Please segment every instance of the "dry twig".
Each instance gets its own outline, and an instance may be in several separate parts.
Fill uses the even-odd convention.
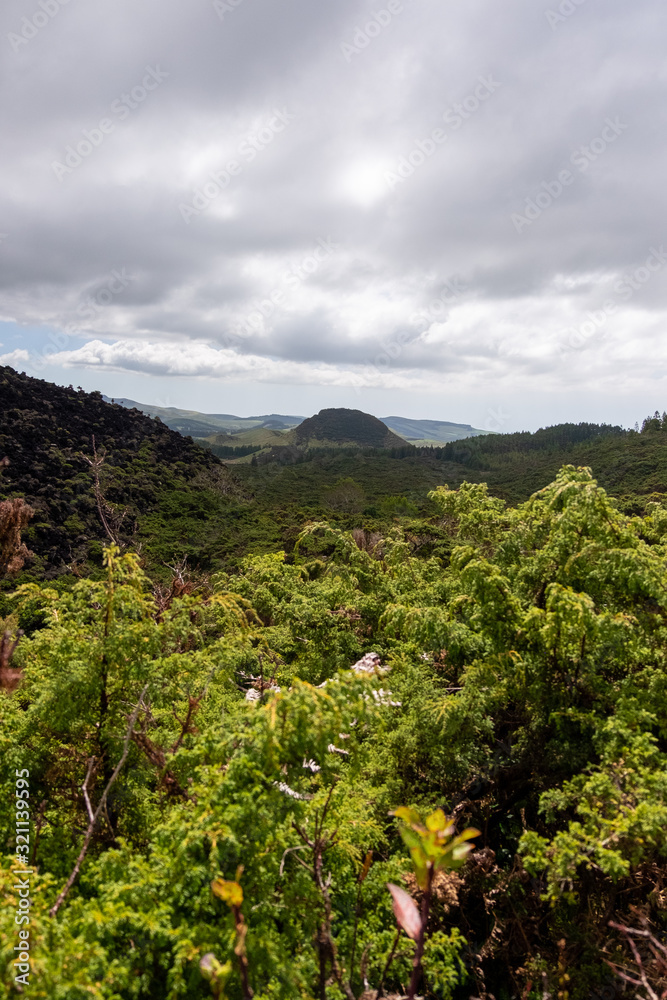
[[[98,512],[103,526],[107,535],[111,542],[121,548],[123,547],[120,538],[120,527],[128,511],[127,507],[120,513],[105,499],[103,492],[100,477],[100,471],[105,461],[105,456],[97,453],[94,434],[92,437],[93,459],[83,454],[81,456],[91,467],[94,479],[94,489]]]
[[[6,631],[0,640],[0,687],[12,692],[18,686],[21,676],[21,669],[11,667],[11,661],[20,639],[24,634],[20,629],[13,638],[9,631]]]

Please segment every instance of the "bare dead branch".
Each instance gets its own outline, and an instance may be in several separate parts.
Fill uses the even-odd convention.
[[[0,576],[7,574],[14,574],[20,571],[24,564],[26,559],[32,555],[21,539],[21,533],[33,516],[34,510],[22,499],[18,498],[0,502]]]
[[[0,640],[0,688],[3,688],[11,692],[16,689],[20,681],[21,675],[21,669],[11,667],[11,660],[18,645],[20,639],[24,634],[20,629],[13,638],[9,631],[6,631]]]
[[[381,977],[379,988],[377,994],[376,1000],[380,1000],[384,995],[384,982],[395,955],[399,943],[401,932],[401,928],[399,926],[391,949],[384,967]]]
[[[622,924],[611,921],[608,921],[609,926],[621,932],[626,939],[631,949],[638,973],[641,979],[641,984],[646,991],[650,1000],[661,1000],[649,984],[640,954],[635,941],[632,935],[651,938],[655,940],[650,932],[630,928]]]
[[[164,566],[170,570],[172,574],[171,582],[168,588],[156,583],[153,588],[153,596],[157,606],[157,613],[156,620],[161,621],[164,613],[171,607],[173,601],[185,595],[191,594],[195,589],[195,583],[191,580],[187,565],[187,556],[183,556],[181,560],[172,565],[163,562]]]
[[[666,956],[667,956],[667,948],[658,941],[650,931],[633,928],[611,921],[607,922],[611,927],[620,931],[626,935],[634,935],[640,937],[646,938]]]
[[[616,964],[604,958],[605,962],[613,972],[626,982],[634,986],[639,987],[642,985],[640,981],[631,978]]]
[[[90,779],[96,759],[92,757],[89,762],[88,769],[82,788],[87,811],[90,823],[94,822],[94,813],[91,804],[88,791],[88,783]]]
[[[307,845],[299,845],[299,846],[288,848],[284,851],[281,861],[279,873],[282,876],[284,869],[284,865],[287,855],[293,852],[306,849]],[[308,871],[312,874],[312,870],[306,864],[302,862]],[[294,860],[301,861],[298,857]]]
[[[181,719],[173,708],[172,714],[181,727],[181,731],[171,748],[165,751],[151,740],[146,731],[146,722],[154,722],[153,718],[148,707],[143,705],[145,716],[141,722],[141,731],[133,732],[131,737],[133,741],[144,753],[152,765],[162,771],[161,784],[164,783],[171,794],[179,795],[184,798],[189,798],[187,793],[181,786],[172,770],[167,767],[167,758],[177,752],[180,748],[186,735],[197,732],[192,723],[193,719],[208,688],[208,684],[215,671],[213,670],[206,685],[198,697],[188,696],[188,707],[185,719]]]
[[[106,500],[102,488],[100,476],[100,471],[105,461],[105,456],[97,453],[94,434],[92,436],[93,460],[81,452],[81,456],[89,464],[93,473],[94,483],[94,490],[98,512],[106,534],[112,543],[121,548],[123,547],[120,537],[120,527],[128,511],[127,507],[120,513]]]
[[[331,785],[325,803],[320,813],[316,814],[312,839],[294,820],[292,825],[299,835],[304,845],[312,850],[312,868],[295,854],[295,859],[310,873],[322,901],[323,911],[316,939],[319,963],[319,1000],[326,1000],[327,965],[330,965],[333,978],[348,1000],[355,1000],[350,984],[345,981],[338,959],[336,946],[332,930],[332,903],[330,894],[331,876],[326,876],[323,868],[325,851],[335,843],[336,833],[328,834],[324,833],[324,825],[335,787]]]
[[[90,820],[85,836],[83,845],[73,869],[66,883],[49,913],[50,917],[54,918],[77,878],[83,861],[87,853],[99,817],[106,807],[107,797],[121,770],[127,758],[132,735],[136,721],[149,685],[146,684],[134,709],[130,718],[123,745],[123,752],[103,792],[97,807]],[[92,766],[90,762],[85,784],[89,779]]]
[[[185,736],[196,731],[192,725],[192,719],[198,710],[203,694],[196,698],[188,695],[188,707],[185,720],[180,719],[173,709],[172,713],[181,727],[181,733],[169,751],[170,755],[176,753],[181,746]]]

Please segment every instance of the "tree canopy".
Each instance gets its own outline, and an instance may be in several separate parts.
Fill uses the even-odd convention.
[[[322,519],[303,526],[288,560],[283,552],[246,556],[237,570],[197,577],[177,572],[169,589],[151,579],[134,552],[106,547],[103,575],[59,589],[46,582],[21,583],[4,604],[2,628],[25,631],[12,657],[21,683],[0,693],[0,759],[4,775],[26,768],[30,774],[33,956],[32,997],[53,1000],[171,1000],[211,996],[279,1000],[403,995],[418,980],[421,996],[539,1000],[546,994],[584,1000],[628,976],[646,999],[664,989],[665,869],[667,854],[666,506],[657,498],[640,514],[626,514],[584,467],[564,466],[550,484],[513,507],[478,483],[437,487],[430,496],[443,545],[425,553],[397,519],[383,535],[347,531]],[[14,802],[4,795],[0,805],[2,831],[1,996],[14,997]]]

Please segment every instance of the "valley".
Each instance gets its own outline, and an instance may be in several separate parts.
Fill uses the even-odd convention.
[[[473,435],[428,446],[409,442],[372,414],[332,407],[307,418],[214,418],[221,423],[197,443],[188,431],[212,428],[193,413],[163,419],[90,393],[30,378],[4,366],[0,378],[0,765],[28,775],[31,880],[36,999],[150,1000],[187,998],[372,1000],[402,997],[417,971],[429,996],[446,1000],[539,998],[544,983],[577,1000],[606,995],[612,970],[627,970],[660,987],[667,766],[664,621],[667,614],[667,416],[655,413],[633,431],[610,425],[564,424],[530,433]],[[14,890],[14,806],[0,799],[3,910],[0,906],[1,990],[11,974]],[[428,895],[427,919],[416,907]]]

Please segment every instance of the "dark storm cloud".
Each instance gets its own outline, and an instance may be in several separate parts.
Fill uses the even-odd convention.
[[[69,339],[55,361],[114,370],[339,385],[426,386],[442,376],[477,383],[556,386],[639,384],[661,360],[667,289],[667,267],[644,268],[647,258],[660,262],[665,233],[665,7],[656,0],[627,3],[584,0],[483,2],[461,8],[429,0],[343,0],[326,5],[299,0],[280,5],[264,0],[149,0],[139,5],[128,0],[9,0],[0,14],[3,158],[0,172],[0,308],[3,319],[67,330]]]

